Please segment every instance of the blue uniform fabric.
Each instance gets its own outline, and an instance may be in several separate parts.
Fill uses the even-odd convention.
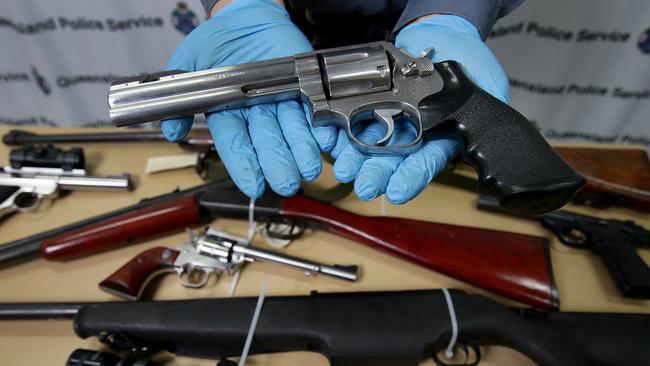
[[[483,39],[487,38],[496,20],[508,14],[521,4],[525,0],[387,0],[328,0],[285,0],[287,4],[296,9],[307,9],[315,11],[334,13],[347,13],[356,11],[363,15],[372,15],[404,9],[403,13],[395,26],[394,30],[398,31],[412,21],[424,15],[436,13],[456,15],[464,18],[476,26]],[[208,14],[218,0],[201,0]]]

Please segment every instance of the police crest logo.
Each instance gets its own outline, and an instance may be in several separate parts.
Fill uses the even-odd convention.
[[[172,13],[171,17],[172,23],[177,30],[187,35],[195,28],[199,25],[199,20],[195,13],[190,9],[188,7],[186,3],[181,1],[182,2],[178,2],[176,7]]]
[[[650,54],[650,27],[643,32],[639,36],[637,44],[642,53],[649,54]]]

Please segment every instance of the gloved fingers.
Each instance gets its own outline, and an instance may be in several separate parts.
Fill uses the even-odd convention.
[[[241,110],[233,110],[206,114],[207,124],[213,138],[217,151],[230,175],[234,182],[244,194],[252,198],[258,198],[263,194],[265,185],[263,174],[248,133],[246,123]]]
[[[306,103],[302,103],[305,118],[307,123],[310,127],[312,135],[314,139],[317,143],[321,151],[330,152],[334,147],[337,141],[338,135],[338,129],[332,126],[318,127],[312,127],[312,119],[311,112],[309,108]]]
[[[389,201],[394,204],[403,204],[417,196],[462,148],[463,144],[457,137],[448,135],[438,137],[434,138],[424,143],[421,149],[408,156],[399,166],[388,182],[386,190],[386,196]]]
[[[331,126],[325,126],[323,127],[311,127],[311,132],[314,139],[318,145],[319,149],[324,152],[331,152],[335,146],[337,142],[338,138],[338,128]]]
[[[350,143],[348,138],[347,133],[344,129],[337,129],[336,142],[333,148],[331,149],[330,154],[334,159],[338,159],[339,155],[345,150]]]
[[[161,129],[163,134],[169,142],[177,142],[183,139],[190,132],[193,122],[194,116],[185,116],[182,117],[167,119],[161,121]]]
[[[355,189],[357,196],[363,200],[369,201],[384,193],[389,183],[390,178],[404,159],[404,156],[372,156],[364,162],[355,179]],[[414,140],[417,135],[415,127],[403,120],[397,119],[393,136],[389,142],[389,146],[402,145]]]
[[[359,198],[365,201],[369,201],[385,193],[391,177],[398,167],[404,158],[400,156],[378,156],[369,158],[364,162],[355,179],[354,187],[356,193]]]
[[[310,181],[315,179],[320,175],[322,168],[322,163],[319,146],[313,137],[306,120],[304,112],[301,105],[295,100],[277,103],[277,119],[283,134],[295,161],[301,176],[305,179]]]
[[[298,190],[300,186],[300,173],[296,163],[283,134],[276,116],[276,107],[274,103],[269,104],[259,105],[250,108],[247,118],[248,122],[248,130],[251,141],[255,149],[262,170],[266,179],[273,190],[280,195],[289,196],[295,194]]]
[[[437,15],[425,20],[413,23],[400,31],[396,40],[396,46],[404,49],[413,56],[420,56],[421,51],[430,47],[435,48],[432,57],[432,62],[438,62],[446,60],[454,60],[460,63],[465,74],[477,85],[503,102],[508,103],[509,99],[509,85],[507,77],[503,69],[494,55],[481,39],[478,31],[475,26],[464,18],[452,15]]]
[[[335,156],[333,150],[332,155],[336,160],[333,169],[334,174],[337,179],[345,184],[355,179],[363,164],[370,156],[363,153],[358,150],[350,143],[341,142],[342,148],[340,153],[336,152],[338,156]],[[382,138],[385,133],[385,129],[380,123],[374,122],[367,125],[357,136],[359,140],[365,143],[372,143]],[[344,139],[349,141],[347,135],[344,135]]]

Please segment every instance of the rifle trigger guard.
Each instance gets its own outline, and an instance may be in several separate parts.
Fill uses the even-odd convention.
[[[271,238],[283,240],[294,240],[302,236],[305,231],[305,227],[293,220],[283,217],[277,217],[266,223],[265,230],[268,236]]]
[[[236,366],[239,365],[235,362],[231,360],[226,358],[222,358],[222,359],[218,361],[217,366]]]
[[[125,352],[136,357],[142,357],[150,355],[155,349],[152,343],[148,345],[143,345],[132,337],[124,333],[112,333],[110,334],[104,333],[99,336],[100,342],[110,347],[113,351],[120,352]]]
[[[454,348],[455,351],[459,350],[465,354],[465,360],[461,363],[449,363],[442,361],[438,355],[438,353],[444,354],[445,349],[445,345],[442,343],[434,344],[432,351],[432,359],[436,365],[441,366],[477,366],[481,359],[481,353],[480,348],[478,343],[472,341],[464,342],[456,341]],[[472,355],[474,356],[474,360],[472,360]]]

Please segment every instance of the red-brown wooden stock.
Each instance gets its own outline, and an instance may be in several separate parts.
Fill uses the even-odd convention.
[[[578,148],[556,147],[555,149],[572,167],[586,178],[586,183],[582,190],[574,197],[574,202],[599,207],[619,206],[628,207],[643,212],[650,212],[650,163],[647,152],[642,149],[585,148]]]
[[[109,292],[116,293],[120,296],[128,295],[133,300],[140,298],[140,293],[145,287],[146,282],[152,278],[152,274],[158,274],[164,271],[173,270],[175,261],[179,254],[177,250],[161,247],[155,247],[141,253],[128,262],[123,266],[100,283],[99,286]]]
[[[545,310],[557,309],[558,303],[556,291],[548,258],[548,242],[543,238],[520,234],[389,217],[366,217],[342,210],[328,204],[315,201],[301,195],[283,199],[281,212],[283,216],[306,220],[313,223],[321,229],[355,240],[438,272],[499,294]]]
[[[164,202],[122,215],[104,220],[95,223],[44,241],[41,247],[40,256],[49,260],[66,260],[93,254],[125,245],[152,239],[166,234],[170,232],[182,230],[187,227],[193,226],[201,222],[201,216],[194,196],[187,196]]]

